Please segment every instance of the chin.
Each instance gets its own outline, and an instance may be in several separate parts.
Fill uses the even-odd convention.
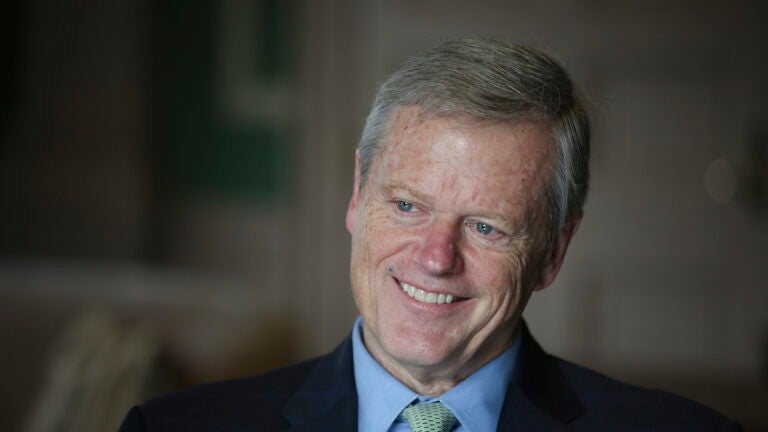
[[[427,367],[434,367],[445,363],[451,356],[454,350],[450,348],[451,344],[446,341],[428,337],[414,337],[414,334],[407,337],[394,337],[388,341],[384,341],[384,348],[390,357],[402,364],[409,364],[414,366]]]

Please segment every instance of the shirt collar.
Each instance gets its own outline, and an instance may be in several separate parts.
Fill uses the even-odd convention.
[[[452,411],[463,427],[465,431],[487,431],[496,430],[506,392],[512,378],[520,343],[520,337],[516,337],[515,341],[511,347],[479,369],[439,398]]]
[[[357,318],[352,332],[354,373],[358,396],[358,419],[361,430],[380,431],[387,431],[403,409],[416,399],[418,403],[440,400],[452,411],[462,425],[461,430],[471,432],[495,430],[509,383],[513,378],[513,373],[518,355],[521,337],[517,336],[513,345],[446,393],[436,398],[420,396],[393,377],[372,357],[363,344],[362,335],[362,317]]]
[[[362,318],[358,317],[353,328],[352,339],[354,372],[358,398],[358,422],[361,430],[370,431],[387,431],[403,409],[411,403],[418,395],[389,374],[369,353],[363,344],[362,335]]]

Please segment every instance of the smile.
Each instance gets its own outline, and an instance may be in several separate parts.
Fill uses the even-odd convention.
[[[400,285],[405,293],[406,293],[411,297],[421,302],[427,303],[448,304],[454,302],[454,296],[450,294],[429,292],[400,281]]]

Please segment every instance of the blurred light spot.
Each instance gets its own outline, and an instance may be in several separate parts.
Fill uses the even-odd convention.
[[[727,204],[732,200],[736,190],[737,184],[737,178],[735,170],[730,162],[723,158],[719,158],[712,161],[707,167],[704,174],[704,184],[707,193],[712,200],[720,204]]]

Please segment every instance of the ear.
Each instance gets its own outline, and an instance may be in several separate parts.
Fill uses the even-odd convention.
[[[350,234],[353,232],[356,218],[356,211],[360,198],[360,162],[359,151],[355,151],[355,167],[353,188],[353,192],[349,202],[348,209],[346,215],[346,226]]]
[[[561,229],[553,245],[546,252],[540,272],[538,281],[533,290],[540,290],[545,288],[553,282],[560,269],[570,242],[578,228],[582,219],[582,215],[580,214],[569,219]]]

